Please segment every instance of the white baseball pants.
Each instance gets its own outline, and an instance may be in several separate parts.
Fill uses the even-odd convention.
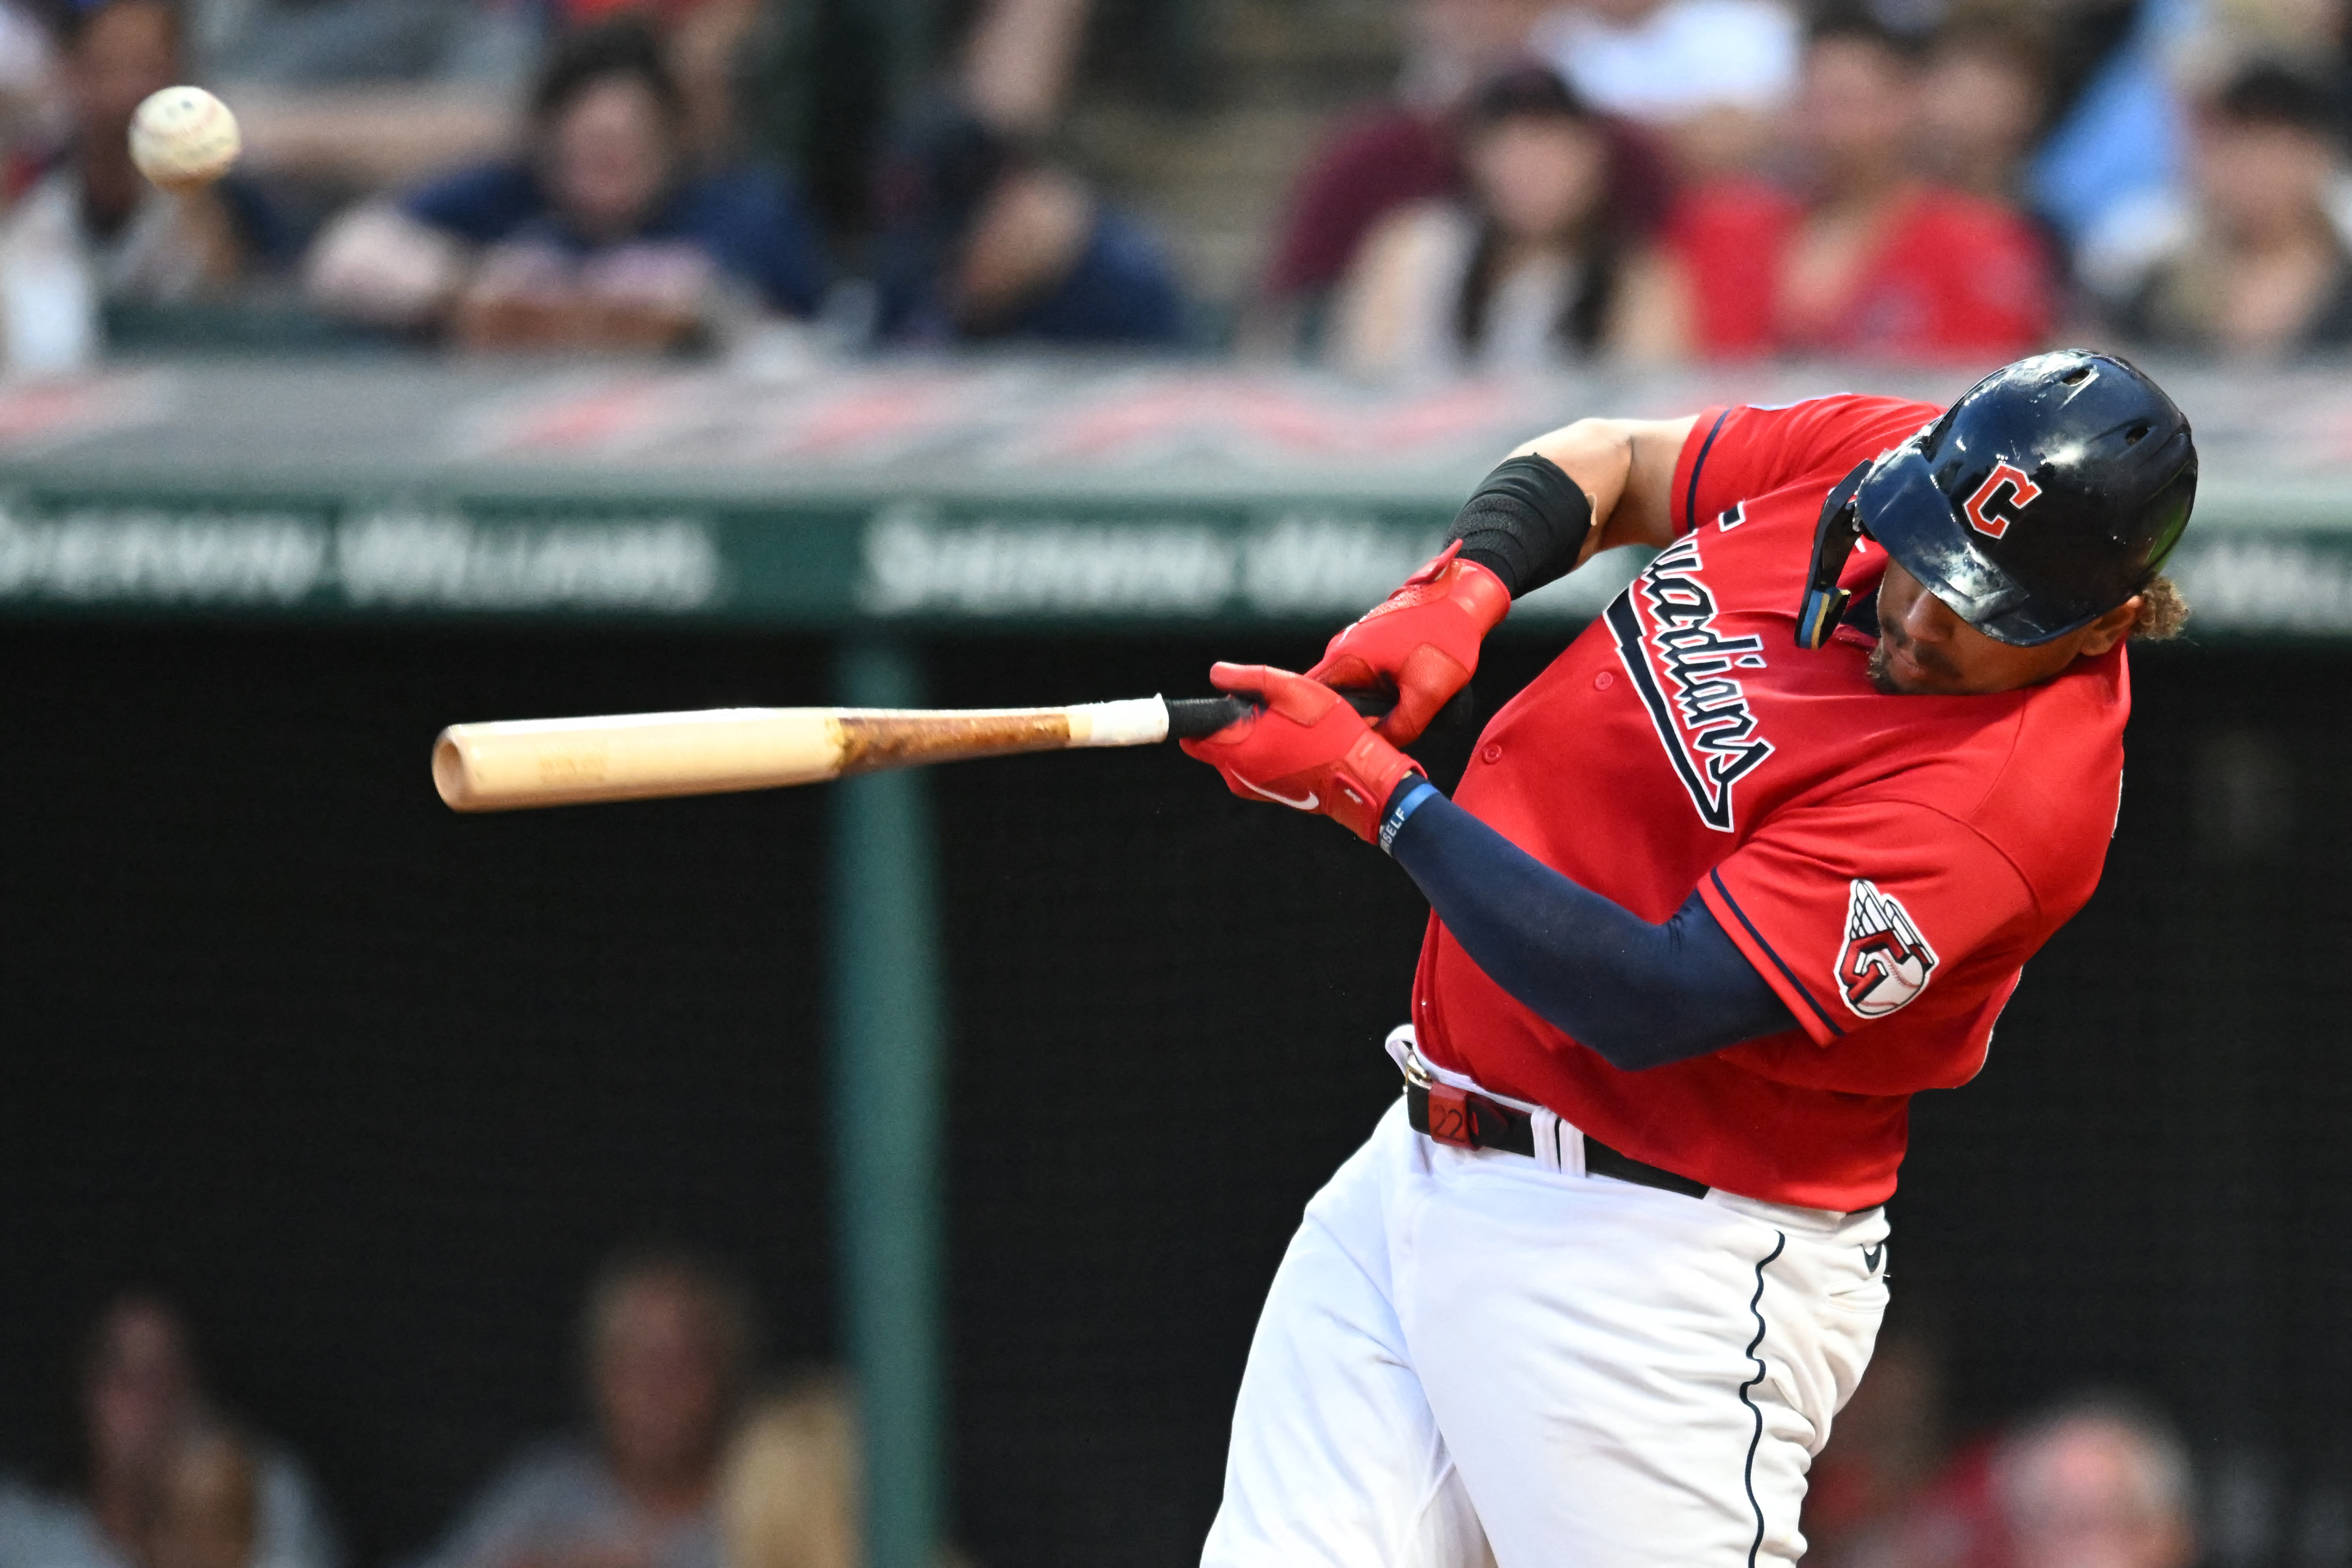
[[[1401,1100],[1311,1204],[1275,1279],[1250,1353],[1234,1426],[1223,1503],[1203,1554],[1203,1568],[1738,1568],[1795,1564],[1805,1547],[1797,1521],[1809,1465],[1865,1368],[1886,1299],[1884,1211],[1850,1217],[1711,1193],[1704,1199],[1543,1166],[1521,1155],[1444,1146],[1411,1130]]]

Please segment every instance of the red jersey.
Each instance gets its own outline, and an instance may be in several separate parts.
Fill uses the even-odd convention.
[[[1784,195],[1755,182],[1735,182],[1699,191],[1678,211],[1669,228],[1668,246],[1690,275],[1697,350],[1717,357],[1793,352],[1885,357],[1925,354],[1991,360],[2008,359],[2038,346],[2052,326],[2053,303],[2048,255],[2036,234],[2017,214],[1995,203],[1941,188],[1921,187],[1906,199],[1837,305],[1820,320],[1799,320],[1789,314],[1780,292],[1786,254],[1804,217],[1802,206]]]
[[[1454,800],[1545,864],[1653,922],[1667,920],[1694,890],[1798,1021],[1790,1031],[1640,1072],[1621,1070],[1501,991],[1433,917],[1416,977],[1412,1014],[1426,1057],[1509,1097],[1541,1103],[1617,1151],[1691,1178],[1759,1199],[1850,1212],[1881,1203],[1894,1191],[1914,1091],[1962,1085],[1982,1066],[1994,1023],[2027,961],[2094,891],[2117,812],[2129,684],[2122,646],[2035,687],[1989,696],[1882,695],[1866,675],[1874,637],[1847,626],[1817,651],[1799,648],[1792,629],[1825,493],[1853,467],[1909,437],[1942,410],[1897,399],[1835,396],[1776,409],[1737,407],[1701,415],[1679,458],[1673,491],[1679,536],[1573,644],[1488,724]],[[1846,567],[1845,584],[1867,592],[1886,559],[1866,542]]]

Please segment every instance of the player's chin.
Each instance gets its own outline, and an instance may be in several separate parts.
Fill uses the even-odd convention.
[[[1906,655],[1896,651],[1883,636],[1869,656],[1866,672],[1875,689],[1885,695],[1955,695],[1965,689],[1960,682],[1922,667]]]

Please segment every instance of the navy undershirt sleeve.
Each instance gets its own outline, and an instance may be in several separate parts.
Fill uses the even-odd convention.
[[[1664,924],[1653,924],[1535,859],[1469,813],[1433,791],[1396,829],[1389,850],[1420,887],[1443,922],[1478,966],[1510,995],[1619,1068],[1635,1070],[1690,1058],[1797,1026],[1792,1016],[1695,893]]]

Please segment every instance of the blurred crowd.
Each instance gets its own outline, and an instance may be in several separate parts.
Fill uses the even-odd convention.
[[[2056,340],[2256,362],[2352,353],[2352,172],[2346,167],[2348,0],[1393,0],[1403,68],[1384,101],[1334,105],[1321,145],[1302,143],[1256,285],[1220,299],[1179,274],[1142,191],[1108,191],[1066,153],[1088,0],[980,0],[928,73],[898,93],[858,160],[856,200],[814,203],[787,139],[757,136],[793,79],[762,70],[790,7],[773,0],[0,0],[0,349],[19,374],[85,365],[142,309],[276,301],[348,336],[472,349],[677,353],[782,342],[825,353],[995,343],[1100,344],[1307,361],[1372,377],[1790,355],[1995,362]],[[192,78],[214,83],[245,116],[251,153],[242,171],[196,196],[169,197],[142,183],[126,156],[127,119],[145,93]]]
[[[698,1255],[639,1250],[614,1257],[589,1287],[579,1319],[582,1426],[532,1444],[487,1482],[413,1568],[854,1568],[859,1560],[859,1447],[851,1403],[839,1381],[820,1373],[763,1383],[751,1300],[730,1273]],[[2128,1396],[2093,1394],[2062,1400],[1992,1432],[1955,1438],[1947,1415],[1945,1356],[1929,1311],[1899,1302],[1867,1373],[1814,1466],[1803,1528],[1820,1568],[2190,1568],[2200,1561],[2199,1492],[2183,1440],[2152,1407]],[[111,1301],[89,1327],[77,1374],[78,1421],[47,1475],[0,1480],[0,1568],[345,1568],[329,1509],[305,1464],[215,1395],[179,1312],[151,1294],[128,1293]]]
[[[615,1257],[591,1286],[579,1321],[583,1426],[530,1447],[464,1508],[444,1539],[411,1568],[856,1568],[858,1552],[858,1447],[851,1403],[835,1380],[813,1373],[771,1386],[759,1380],[754,1315],[747,1292],[726,1270],[695,1255],[651,1250]],[[77,1429],[63,1436],[50,1474],[0,1479],[0,1568],[344,1568],[331,1512],[304,1463],[214,1395],[182,1315],[163,1299],[131,1292],[110,1302],[89,1327],[78,1371]]]
[[[1422,64],[1398,102],[1348,127],[1317,156],[1300,187],[1266,283],[1268,300],[1288,302],[1274,331],[1362,373],[1534,365],[1597,355],[1637,363],[1790,355],[1996,362],[2058,339],[2165,353],[2266,361],[2344,351],[2352,193],[2341,155],[2346,8],[2327,0],[1820,0],[1803,14],[1770,0],[1584,0],[1554,9],[1511,0],[1419,0]]]
[[[1992,1432],[1955,1434],[1947,1405],[1948,1365],[1932,1310],[1898,1300],[1885,1324],[1869,1369],[1813,1465],[1803,1520],[1808,1564],[1826,1568],[2179,1568],[2228,1560],[2199,1538],[2200,1499],[2188,1448],[2180,1436],[2157,1409],[2128,1393],[2092,1391],[2065,1397]]]

